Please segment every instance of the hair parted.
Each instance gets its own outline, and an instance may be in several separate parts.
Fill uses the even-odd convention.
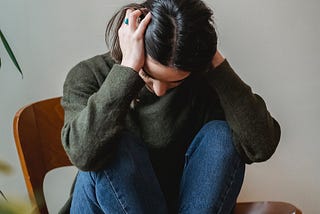
[[[106,33],[106,42],[112,56],[117,62],[121,62],[122,58],[122,54],[120,48],[118,34],[118,30],[121,26],[128,8],[139,9],[146,8],[151,12],[152,18],[145,32],[145,48],[146,54],[151,56],[155,60],[164,65],[192,72],[198,72],[205,71],[211,67],[211,62],[214,54],[217,48],[217,36],[213,24],[213,11],[205,5],[201,0],[148,0],[141,4],[130,4],[123,7],[112,17],[107,26]]]

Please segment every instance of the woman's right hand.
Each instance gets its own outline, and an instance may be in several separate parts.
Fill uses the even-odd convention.
[[[129,19],[127,24],[123,21],[122,25],[118,31],[120,47],[122,52],[122,58],[121,65],[129,67],[133,69],[138,72],[142,68],[144,64],[145,59],[144,42],[144,34],[147,27],[151,19],[151,13],[149,12],[139,24],[139,18],[142,13],[140,10],[127,9],[125,19]]]

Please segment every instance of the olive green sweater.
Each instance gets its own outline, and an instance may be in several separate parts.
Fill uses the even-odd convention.
[[[112,159],[118,136],[124,131],[129,131],[140,137],[149,148],[151,161],[167,198],[171,197],[169,186],[177,185],[182,171],[184,153],[195,135],[205,123],[211,120],[226,120],[232,130],[234,145],[243,160],[247,163],[266,161],[273,154],[279,142],[280,136],[280,127],[276,120],[270,115],[263,100],[259,95],[252,93],[251,88],[238,77],[226,60],[216,68],[206,73],[192,74],[179,86],[167,92],[166,96],[158,97],[147,90],[142,80],[136,72],[130,68],[115,64],[108,53],[81,62],[72,69],[67,76],[64,86],[62,102],[65,112],[65,122],[62,132],[62,143],[72,163],[82,171],[95,171],[105,168]]]

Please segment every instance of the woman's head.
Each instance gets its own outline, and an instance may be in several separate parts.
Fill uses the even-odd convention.
[[[152,15],[152,19],[145,33],[145,45],[146,53],[154,59],[164,65],[169,66],[188,71],[202,71],[207,69],[211,65],[211,61],[216,49],[217,39],[215,31],[212,25],[212,12],[201,0],[156,0],[151,5],[150,10]]]
[[[146,8],[151,12],[152,18],[145,33],[145,48],[146,54],[156,61],[165,66],[187,71],[194,72],[204,71],[211,67],[211,61],[216,50],[217,38],[212,19],[212,12],[201,0],[148,0],[142,4],[131,4],[124,7],[112,18],[108,25],[106,35],[106,40],[114,59],[120,62],[122,57],[116,32],[120,27],[124,18],[126,8],[136,8],[134,9]]]

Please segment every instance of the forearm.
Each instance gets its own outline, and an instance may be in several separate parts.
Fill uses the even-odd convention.
[[[240,79],[230,66],[226,60],[209,73],[210,84],[214,87],[218,94],[228,122],[233,132],[234,140],[237,148],[240,154],[245,157],[247,163],[263,161],[268,159],[274,152],[280,140],[280,127],[276,120],[272,117],[268,111],[265,103],[259,95],[252,93],[251,88]]]
[[[65,124],[62,131],[62,142],[67,153],[73,164],[82,170],[97,170],[103,167],[111,160],[114,149],[115,139],[124,127],[124,119],[129,109],[130,102],[142,87],[143,83],[137,73],[128,68],[116,65],[111,70],[109,74],[99,89],[95,93],[89,92],[81,93],[78,88],[66,87],[62,103],[65,110]]]

